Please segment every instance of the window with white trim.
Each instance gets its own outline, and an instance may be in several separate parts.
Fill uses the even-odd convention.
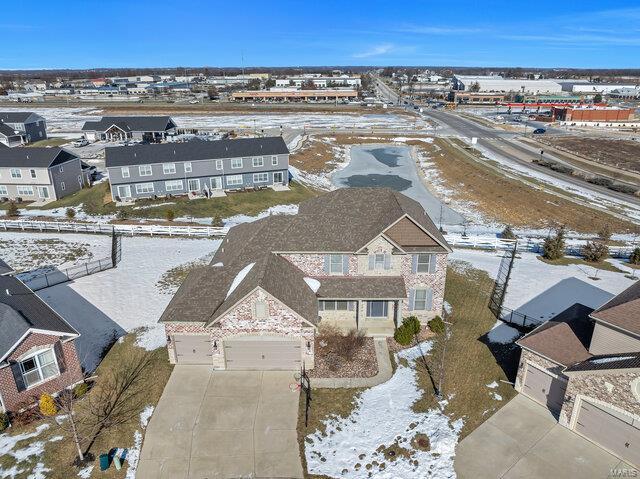
[[[0,185],[0,195],[8,195],[8,189],[6,185]]]
[[[272,166],[277,166],[278,164],[278,158],[279,157],[275,156],[270,157],[272,158]]]
[[[385,254],[383,253],[380,254],[378,253],[373,255],[373,262],[374,270],[381,270],[385,268]]]
[[[189,173],[192,172],[192,163],[190,162],[185,162],[184,165],[184,169],[185,173]]]
[[[416,272],[421,273],[429,273],[431,269],[431,262],[435,260],[435,255],[431,254],[426,254],[417,254]]]
[[[152,169],[151,165],[140,165],[139,168],[139,175],[142,176],[151,176],[152,174]]]
[[[48,349],[37,353],[19,362],[22,375],[26,387],[29,388],[45,381],[55,376],[59,375],[59,370],[53,349]]]
[[[165,189],[167,192],[174,191],[182,191],[183,189],[183,181],[181,180],[174,180],[170,181],[166,181],[165,184]]]
[[[217,170],[223,170],[223,160],[219,159],[215,162],[216,171]]]
[[[243,179],[242,175],[231,175],[226,177],[226,182],[228,186],[235,186],[242,185],[243,183]]]
[[[242,168],[243,163],[243,159],[241,158],[234,158],[232,159],[231,160],[231,168],[233,169],[237,169]]]
[[[166,174],[175,174],[176,172],[176,167],[175,163],[163,163],[163,173]]]
[[[10,170],[11,178],[17,179],[22,178],[22,174],[20,169],[14,168]]]
[[[32,196],[34,195],[34,191],[32,186],[28,185],[18,185],[17,188],[17,194],[23,196]]]
[[[331,254],[329,258],[329,272],[332,273],[343,274],[343,255]]]
[[[32,179],[36,179],[37,178],[37,174],[35,169],[30,169],[30,175]]]
[[[137,194],[141,194],[152,193],[154,192],[154,184],[150,182],[151,183],[140,183],[135,185],[135,189]]]
[[[266,173],[254,173],[253,176],[253,182],[255,183],[268,182],[269,177],[268,173],[264,172]]]
[[[130,174],[129,167],[121,167],[121,176],[124,178],[129,178],[130,176]]]
[[[425,287],[422,289],[416,289],[414,293],[414,305],[413,310],[430,310],[432,305],[428,303],[430,302],[428,291]]]
[[[319,303],[319,311],[345,311],[349,310],[349,301],[343,300],[320,300]]]
[[[252,160],[252,166],[255,167],[260,167],[264,166],[264,162],[263,157],[253,157]]]

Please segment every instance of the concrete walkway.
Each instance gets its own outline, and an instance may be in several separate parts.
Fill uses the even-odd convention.
[[[613,470],[636,470],[614,456],[558,424],[555,419],[546,408],[520,394],[513,399],[461,442],[457,448],[454,466],[459,479],[521,479],[558,478],[607,479]]]
[[[311,378],[311,384],[312,388],[369,388],[385,382],[389,380],[394,372],[391,364],[386,338],[378,338],[374,340],[374,344],[378,369],[378,373],[374,376],[367,378]]]
[[[293,372],[269,371],[214,371],[208,366],[194,366],[180,365],[175,367],[146,430],[136,477],[138,479],[218,479],[248,477],[255,478],[303,478],[296,432],[298,414],[299,392],[291,390],[289,386],[294,381]]]

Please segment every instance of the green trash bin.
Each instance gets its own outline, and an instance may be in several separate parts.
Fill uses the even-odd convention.
[[[100,467],[100,471],[104,471],[108,469],[110,465],[110,461],[109,454],[101,454],[99,457]]]

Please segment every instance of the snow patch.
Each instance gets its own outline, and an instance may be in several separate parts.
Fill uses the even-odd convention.
[[[490,388],[491,389],[497,388],[498,387],[498,383],[495,381],[494,381],[491,383],[486,385],[486,387]]]
[[[90,465],[80,470],[77,475],[81,478],[84,479],[89,479],[94,468],[94,465]]]
[[[504,344],[512,343],[516,339],[521,335],[520,331],[506,324],[498,319],[490,331],[489,331],[487,336],[489,341],[493,343]]]
[[[129,448],[127,454],[127,459],[129,466],[126,472],[125,479],[135,479],[138,464],[140,457],[140,453],[142,444],[143,436],[140,431],[136,430],[134,433],[134,443],[133,447]],[[145,429],[152,414],[155,407],[148,405],[140,414],[140,423],[143,430]]]
[[[599,364],[605,364],[618,361],[623,361],[632,359],[636,356],[628,356],[624,357],[613,357],[603,358],[593,359],[589,360],[590,363]]]
[[[251,270],[256,263],[251,263],[247,265],[242,269],[238,272],[236,276],[232,282],[230,287],[225,297],[228,298],[242,282],[246,276]]]
[[[498,401],[502,401],[503,400],[502,396],[494,392],[493,391],[492,395],[494,399]]]
[[[314,293],[317,293],[321,285],[320,281],[316,279],[308,277],[304,277],[305,282]]]

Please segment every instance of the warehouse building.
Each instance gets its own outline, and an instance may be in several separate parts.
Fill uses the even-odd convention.
[[[552,107],[552,120],[562,121],[581,122],[626,122],[634,120],[634,109],[626,109],[610,107],[577,107],[573,108],[565,107]]]
[[[287,89],[285,90],[272,90],[266,91],[262,90],[250,91],[242,91],[234,92],[230,98],[234,101],[274,102],[324,102],[347,101],[356,100],[358,97],[358,92],[354,90],[297,90]]]
[[[470,91],[477,90],[477,92],[492,92],[501,93],[516,92],[528,94],[556,94],[562,92],[562,87],[560,83],[550,80],[507,79],[500,76],[456,75],[453,79],[453,89],[456,90]]]

